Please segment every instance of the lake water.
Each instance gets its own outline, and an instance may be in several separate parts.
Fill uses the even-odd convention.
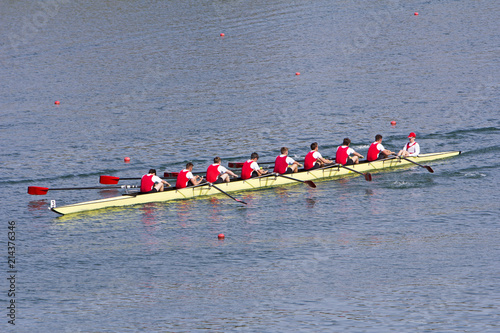
[[[500,154],[499,80],[500,74],[499,1],[410,1],[392,0],[370,1],[95,1],[51,0],[43,1],[3,1],[0,5],[0,111],[2,220],[2,332],[188,332],[192,331],[311,332],[499,332],[500,276],[499,180]],[[52,198],[60,205],[119,195],[119,190],[49,191],[46,196],[29,196],[26,186],[69,187],[97,186],[101,174],[138,178],[152,167],[162,171],[178,171],[190,160],[198,171],[204,171],[215,155],[224,161],[243,161],[256,150],[264,161],[273,160],[282,146],[290,147],[290,155],[301,159],[315,140],[324,156],[332,156],[344,137],[351,137],[353,148],[364,155],[377,132],[383,135],[386,148],[399,151],[413,130],[423,152],[462,150],[461,156],[431,163],[433,175],[418,167],[375,173],[371,183],[360,177],[318,182],[316,190],[300,185],[234,194],[250,204],[243,206],[223,196],[139,206],[61,217],[47,209]],[[9,221],[15,221],[15,296],[9,295],[8,239]],[[15,299],[15,325],[8,324],[10,300]]]

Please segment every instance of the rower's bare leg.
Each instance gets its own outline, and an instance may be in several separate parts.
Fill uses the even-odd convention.
[[[225,173],[220,176],[223,181],[225,182],[229,182],[230,180],[229,174]]]
[[[354,156],[351,158],[354,164],[359,164],[359,160],[358,156]]]
[[[159,183],[155,185],[155,189],[159,192],[163,191],[164,189],[164,185],[163,183]]]
[[[298,170],[298,165],[296,164],[294,164],[288,167],[292,168],[291,169],[293,173],[296,173]]]

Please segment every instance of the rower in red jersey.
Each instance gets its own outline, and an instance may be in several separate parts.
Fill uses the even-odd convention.
[[[355,151],[351,148],[349,146],[351,142],[352,141],[348,138],[344,138],[343,143],[342,145],[337,148],[335,162],[342,165],[351,165],[358,164],[360,158],[363,158],[363,156]],[[350,155],[355,155],[351,157],[350,156]]]
[[[143,175],[141,179],[141,183],[140,192],[143,193],[147,193],[160,192],[164,190],[164,184],[168,186],[170,186],[170,184],[162,179],[156,175],[156,170],[154,169],[150,169],[148,173],[148,174]]]
[[[252,152],[250,159],[245,162],[244,163],[242,169],[241,177],[243,180],[248,179],[253,177],[257,177],[265,174],[269,171],[265,170],[261,170],[258,164],[257,163],[258,158],[259,160],[259,156],[255,151],[253,154]]]
[[[179,172],[176,183],[176,188],[179,189],[184,188],[190,186],[194,186],[199,184],[203,181],[203,177],[197,175],[195,176],[194,177],[192,173],[193,165],[190,161],[186,164],[186,168]]]
[[[326,164],[330,164],[334,162],[333,161],[323,158],[319,151],[318,143],[316,142],[315,142],[310,145],[311,150],[306,156],[304,162],[304,169],[307,170],[311,170],[316,169],[322,167]]]
[[[225,167],[221,165],[221,158],[219,157],[215,157],[214,160],[214,164],[210,165],[207,170],[206,179],[208,182],[218,184],[216,183],[229,182],[230,180],[230,176],[237,177],[237,175],[230,170],[226,169]]]
[[[288,156],[288,148],[286,147],[282,147],[281,150],[281,155],[278,156],[275,161],[275,164],[273,172],[281,174],[288,174],[293,173],[298,171],[298,167],[303,165],[300,164],[292,158]]]
[[[385,147],[381,144],[383,136],[379,134],[378,133],[375,137],[375,142],[372,143],[369,148],[367,155],[367,159],[369,162],[373,161],[387,158],[390,155],[395,153],[389,150],[385,149]]]
[[[416,136],[414,132],[412,132],[408,135],[409,141],[403,148],[403,149],[398,152],[398,156],[409,157],[414,156],[418,156],[420,153],[420,149],[419,145],[415,140]]]

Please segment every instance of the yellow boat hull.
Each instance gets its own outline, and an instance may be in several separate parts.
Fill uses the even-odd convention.
[[[137,195],[125,195],[51,208],[54,212],[64,215],[113,207],[119,207],[149,203],[156,202],[167,202],[165,201],[188,199],[198,197],[218,195],[222,193],[208,184],[192,187],[190,187],[178,190],[174,189],[156,193]],[[229,182],[215,185],[226,192],[246,191],[297,183],[297,181],[273,175],[243,180]],[[286,175],[295,179],[304,181],[309,180],[313,181],[331,179],[348,176],[359,175],[342,167],[335,166],[326,168],[309,171],[305,171]],[[392,158],[388,159],[348,166],[350,168],[363,173],[408,166],[414,166],[414,164],[404,159]],[[415,162],[420,164],[431,161],[460,155],[460,151],[449,152],[422,154],[417,157],[411,157],[410,159]]]

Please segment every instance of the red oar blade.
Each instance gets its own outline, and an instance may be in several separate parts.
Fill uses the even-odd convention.
[[[244,164],[245,163],[239,162],[228,162],[228,167],[233,168],[242,168]]]
[[[317,187],[315,183],[312,181],[305,181],[303,182],[312,188],[316,188]]]
[[[179,173],[177,172],[164,172],[164,177],[167,178],[177,178],[177,177]]]
[[[49,188],[44,187],[30,186],[29,185],[27,193],[31,195],[44,195],[48,192]]]
[[[424,166],[430,173],[434,173],[434,170],[429,166]]]
[[[367,181],[372,181],[372,177],[371,173],[364,173],[364,176]]]
[[[98,181],[102,184],[118,184],[118,182],[120,179],[119,177],[103,175],[100,176],[100,181]]]

